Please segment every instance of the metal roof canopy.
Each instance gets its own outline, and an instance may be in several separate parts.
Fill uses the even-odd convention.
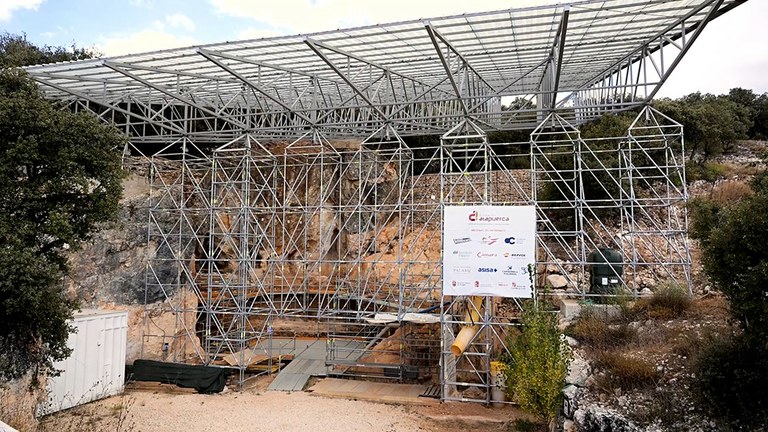
[[[604,113],[630,109],[651,100],[709,21],[748,0],[588,0],[562,5],[523,8],[399,22],[308,34],[222,43],[99,59],[35,66],[25,68],[51,98],[67,101],[76,109],[88,109],[127,130],[135,139],[164,142],[181,137],[218,141],[248,132],[266,138],[297,137],[313,129],[327,136],[367,136],[387,124],[403,135],[442,133],[467,117],[486,130],[531,129],[549,112],[554,110],[580,124]],[[502,111],[502,98],[525,98],[521,109]]]

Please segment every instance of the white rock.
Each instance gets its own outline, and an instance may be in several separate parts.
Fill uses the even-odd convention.
[[[590,367],[588,362],[578,354],[575,352],[574,357],[569,366],[566,378],[566,383],[580,387],[584,387],[590,374]]]
[[[556,289],[566,288],[568,284],[568,280],[564,276],[557,274],[551,274],[546,277],[546,283],[553,288]]]
[[[567,344],[571,347],[574,348],[579,346],[579,342],[575,339],[574,338],[569,336],[565,336],[564,339]]]
[[[563,432],[577,432],[576,426],[574,422],[574,421],[567,419],[563,422]]]

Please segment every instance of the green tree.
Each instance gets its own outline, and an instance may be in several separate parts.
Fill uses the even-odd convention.
[[[25,34],[19,35],[7,33],[0,34],[0,68],[19,67],[38,64],[52,63],[65,61],[80,60],[95,57],[98,53],[91,49],[77,47],[74,43],[69,49],[58,46],[46,46],[39,47],[28,41]]]
[[[654,106],[659,110],[683,125],[685,142],[691,158],[700,157],[703,163],[710,158],[732,149],[737,140],[748,138],[747,134],[752,125],[750,109],[736,102],[725,96],[716,96],[709,94],[694,93],[675,100],[661,99],[654,102]]]
[[[21,70],[4,68],[0,73],[0,323],[0,380],[18,377],[30,370],[47,371],[53,361],[61,359],[67,355],[66,344],[69,328],[66,322],[77,305],[65,292],[61,279],[67,270],[66,250],[76,248],[106,221],[117,216],[122,174],[120,152],[124,144],[124,137],[115,129],[99,122],[96,117],[85,113],[75,114],[44,99],[36,86]]]
[[[702,251],[702,263],[707,274],[728,299],[731,307],[731,312],[738,321],[747,339],[766,346],[768,338],[768,253],[768,174],[764,172],[752,180],[752,188],[755,193],[731,204],[719,204],[710,200],[698,198],[690,202],[692,221],[690,233],[692,237],[699,240]]]
[[[534,306],[525,311],[522,320],[522,329],[519,335],[511,337],[508,342],[509,354],[504,360],[508,396],[519,403],[522,408],[538,416],[549,425],[550,430],[554,430],[555,421],[563,400],[562,390],[564,386],[572,351],[562,338],[557,326],[557,316],[553,313]]]

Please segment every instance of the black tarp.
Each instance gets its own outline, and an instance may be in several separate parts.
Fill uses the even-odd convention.
[[[207,366],[170,363],[147,360],[136,360],[132,366],[126,366],[126,376],[129,380],[158,382],[175,385],[185,388],[193,388],[201,393],[218,393],[224,389],[229,371],[223,368]]]

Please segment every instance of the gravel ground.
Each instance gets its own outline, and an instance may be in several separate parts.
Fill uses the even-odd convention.
[[[266,383],[262,383],[241,392],[229,391],[221,394],[202,395],[168,386],[143,385],[139,388],[130,389],[123,395],[102,400],[47,418],[43,430],[71,432],[100,431],[135,431],[192,432],[196,431],[259,432],[301,431],[306,432],[339,431],[398,432],[415,431],[465,432],[469,429],[489,431],[506,431],[508,422],[520,414],[511,407],[492,409],[476,404],[457,403],[422,406],[409,406],[320,397],[306,392],[287,393],[262,391]]]

